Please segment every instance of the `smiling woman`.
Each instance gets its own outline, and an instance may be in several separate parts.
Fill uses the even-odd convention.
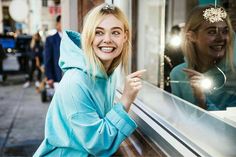
[[[133,102],[142,86],[141,77],[145,70],[141,70],[130,74],[126,77],[123,94],[120,99],[114,102],[115,91],[116,87],[116,77],[115,70],[120,63],[123,69],[126,69],[128,64],[128,57],[130,53],[130,43],[131,37],[128,22],[124,14],[119,8],[112,5],[103,4],[90,11],[85,22],[81,40],[79,33],[71,31],[65,31],[62,39],[60,48],[61,52],[59,62],[60,66],[65,73],[54,95],[47,114],[45,128],[45,136],[44,140],[34,155],[35,156],[54,156],[58,157],[85,156],[110,156],[116,152],[122,142],[136,129],[137,125],[128,114],[132,102]],[[80,40],[83,45],[81,50]]]
[[[187,20],[184,30],[183,50],[186,58],[186,62],[174,68],[171,73],[171,82],[172,93],[198,106],[208,110],[225,110],[227,107],[236,106],[236,93],[233,87],[226,84],[234,82],[236,77],[233,61],[233,31],[229,17],[223,8],[210,5],[207,6],[199,6],[193,10]],[[213,82],[207,82],[212,84],[212,88],[205,90],[201,85],[201,81],[207,78]],[[216,11],[217,15],[214,15]]]
[[[123,27],[124,27],[121,21],[116,18],[115,16],[111,15],[107,15],[101,22],[96,29],[95,36],[93,43],[93,48],[96,55],[101,61],[102,62],[104,66],[106,71],[109,71],[109,68],[114,58],[118,57],[121,53],[122,51],[123,45],[127,40],[127,35]]]

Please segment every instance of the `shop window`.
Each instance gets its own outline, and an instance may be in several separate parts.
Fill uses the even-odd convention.
[[[137,33],[138,31],[137,38],[138,36],[137,43],[137,69],[146,69],[147,71],[145,75],[144,76],[144,80],[159,87],[163,86],[162,81],[163,83],[163,68],[162,64],[163,60],[164,40],[165,7],[165,1],[163,0],[158,1],[154,0],[146,0],[148,1],[139,0],[138,3],[138,13],[137,18],[138,24]]]

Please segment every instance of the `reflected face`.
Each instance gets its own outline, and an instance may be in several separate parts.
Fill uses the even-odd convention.
[[[95,32],[95,36],[92,44],[94,52],[95,52],[96,56],[100,59],[104,66],[106,70],[108,69],[112,62],[114,58],[118,57],[120,55],[123,48],[124,43],[126,42],[127,38],[124,28],[124,24],[114,16],[111,13],[110,15],[106,15],[99,25],[96,28]]]
[[[227,41],[229,37],[228,32],[228,27],[225,21],[221,21],[221,22],[212,23],[206,22],[203,23],[195,34],[195,43],[197,51],[197,52],[201,58],[204,58],[212,60],[219,59],[225,56],[226,51],[226,47]]]

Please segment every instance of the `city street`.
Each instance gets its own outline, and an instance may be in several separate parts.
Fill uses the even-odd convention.
[[[44,123],[45,117],[49,103],[42,103],[39,92],[38,94],[32,84],[31,87],[24,89],[22,86],[24,82],[24,76],[10,76],[5,83],[0,83],[0,144],[1,148],[0,155],[2,157],[23,157],[32,156],[42,140],[44,135]]]

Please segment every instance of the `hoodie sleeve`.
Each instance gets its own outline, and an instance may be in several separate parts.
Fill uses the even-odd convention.
[[[181,88],[178,83],[173,83],[171,82],[170,86],[171,84],[171,93],[177,96],[181,97]],[[180,71],[176,68],[174,68],[170,73],[170,80],[175,81],[179,81],[178,75],[180,75]]]
[[[215,111],[226,110],[228,106],[229,107],[235,107],[236,105],[236,101],[235,96],[233,96],[227,100],[223,101],[224,102],[218,103],[216,104],[211,101],[209,97],[206,97],[206,102],[208,112],[209,111]]]
[[[94,103],[94,99],[92,98],[90,93],[83,81],[78,79],[77,81],[73,83],[74,79],[70,79],[70,82],[66,80],[67,84],[63,90],[61,97],[63,97],[62,102],[63,104],[70,105],[64,107],[67,112],[69,124],[72,130],[70,139],[73,140],[73,143],[80,145],[90,154],[97,156],[110,156],[116,152],[122,142],[135,130],[137,126],[136,124],[125,111],[121,103],[115,104],[109,112],[102,118],[98,113],[98,109],[96,105],[100,105],[98,102]],[[68,78],[74,78],[73,76]]]

